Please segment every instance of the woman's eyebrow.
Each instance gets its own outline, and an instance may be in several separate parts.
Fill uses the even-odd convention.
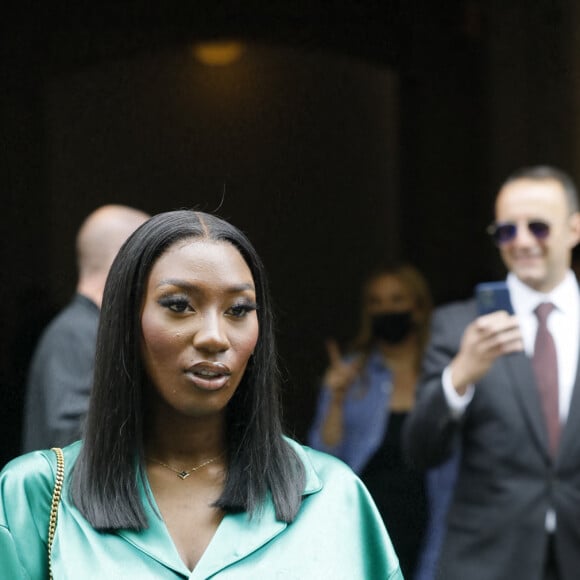
[[[202,289],[198,284],[192,283],[182,279],[171,278],[160,280],[156,287],[167,286],[174,286],[187,291],[198,291]],[[246,291],[256,291],[253,283],[246,282],[246,283],[233,284],[225,288],[225,292],[230,293],[238,293]]]

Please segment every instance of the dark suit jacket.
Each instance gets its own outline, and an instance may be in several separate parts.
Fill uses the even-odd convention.
[[[476,386],[474,397],[461,420],[457,421],[450,415],[441,384],[441,373],[458,351],[464,329],[477,315],[474,301],[440,307],[434,314],[431,341],[424,360],[424,371],[417,397],[417,404],[406,425],[405,444],[411,460],[423,468],[437,464],[449,456],[458,440],[461,444],[462,458],[439,567],[440,580],[540,580],[542,573],[547,540],[545,517],[549,506],[555,510],[557,518],[555,546],[563,580],[579,580],[580,569],[580,379],[576,380],[567,422],[564,428],[557,457],[553,462],[548,450],[548,441],[537,388],[530,361],[523,352],[500,357]]]
[[[35,350],[29,371],[25,407],[22,452],[58,446],[63,447],[78,439],[81,434],[81,425],[88,409],[90,391],[92,386],[97,332],[100,311],[96,304],[83,295],[76,294],[71,301],[51,322],[43,333]]]

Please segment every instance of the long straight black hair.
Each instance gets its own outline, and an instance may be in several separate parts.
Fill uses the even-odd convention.
[[[229,512],[248,511],[251,515],[260,508],[270,490],[278,519],[291,522],[299,509],[305,479],[303,466],[289,444],[283,439],[280,412],[279,376],[272,309],[267,281],[261,260],[245,235],[229,223],[213,215],[186,210],[157,214],[136,230],[120,250],[111,268],[104,291],[97,342],[94,381],[82,448],[73,470],[70,492],[72,501],[93,527],[99,530],[130,529],[141,530],[148,526],[139,488],[145,477],[143,435],[145,420],[145,387],[147,380],[141,352],[141,310],[149,274],[156,260],[178,241],[195,238],[227,242],[237,248],[250,269],[254,280],[258,305],[259,337],[243,378],[227,407],[227,447],[229,462],[224,488],[215,505]]]

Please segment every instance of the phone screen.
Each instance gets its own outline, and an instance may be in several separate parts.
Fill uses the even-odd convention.
[[[487,282],[478,284],[475,289],[478,312],[479,316],[500,310],[506,310],[510,315],[514,313],[510,298],[509,290],[505,281],[498,282]]]

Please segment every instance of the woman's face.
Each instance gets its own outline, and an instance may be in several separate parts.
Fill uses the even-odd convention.
[[[194,417],[223,411],[239,385],[258,338],[258,324],[255,286],[251,271],[237,249],[227,242],[216,242],[194,239],[178,241],[157,259],[149,275],[141,314],[142,350],[145,367],[160,401],[179,413]]]
[[[373,315],[388,312],[416,311],[416,304],[414,298],[405,285],[395,275],[385,274],[373,279],[368,286],[366,298],[366,310],[369,315]]]

